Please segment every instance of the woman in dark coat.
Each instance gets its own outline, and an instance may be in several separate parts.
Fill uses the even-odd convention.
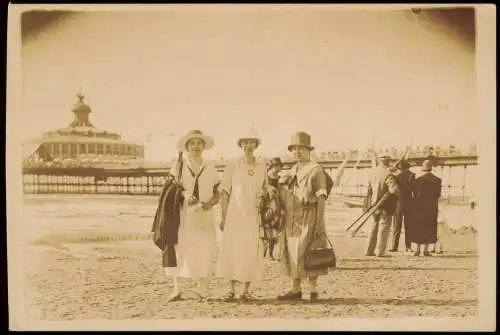
[[[423,256],[430,256],[428,249],[429,244],[434,244],[437,240],[438,208],[438,202],[441,195],[441,179],[432,173],[432,164],[428,159],[422,163],[422,171],[425,173],[415,180],[414,193],[414,197],[412,209],[411,228],[410,241],[417,244],[417,248],[414,255],[419,257],[420,253],[421,245],[424,245]]]

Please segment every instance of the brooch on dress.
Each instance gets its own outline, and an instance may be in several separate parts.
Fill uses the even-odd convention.
[[[249,169],[248,171],[248,175],[251,176],[253,176],[255,173],[253,169]]]

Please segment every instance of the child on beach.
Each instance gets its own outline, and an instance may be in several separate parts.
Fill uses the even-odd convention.
[[[285,215],[285,210],[283,205],[279,196],[279,186],[280,172],[282,171],[283,165],[281,159],[276,157],[271,160],[267,173],[267,182],[259,195],[259,202],[258,204],[260,220],[260,236],[264,243],[264,256],[265,258],[268,254],[273,261],[274,259],[274,248],[277,242],[282,229],[283,222]]]

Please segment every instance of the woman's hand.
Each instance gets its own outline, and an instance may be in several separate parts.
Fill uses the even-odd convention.
[[[201,204],[202,208],[203,211],[207,211],[211,209],[213,206],[210,202],[210,201],[208,202],[204,202]]]
[[[155,232],[153,231],[149,233],[149,238],[152,240],[154,240],[155,236]]]
[[[219,227],[221,231],[223,231],[225,226],[225,218],[224,216],[221,220]]]
[[[188,199],[187,197],[188,205],[191,206],[195,205],[200,201],[197,198],[192,195],[189,195]]]
[[[318,224],[317,228],[315,232],[315,237],[318,237],[326,233],[324,227],[325,229],[325,225],[324,221],[320,220],[320,222],[318,222]]]

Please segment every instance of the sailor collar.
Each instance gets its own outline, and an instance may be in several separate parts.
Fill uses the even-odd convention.
[[[184,162],[190,170],[194,173],[195,170],[191,164],[191,160],[187,157],[185,157],[184,160]],[[199,173],[201,174],[202,170],[203,171],[206,164],[204,159],[202,159],[201,165],[200,165],[198,174]]]

